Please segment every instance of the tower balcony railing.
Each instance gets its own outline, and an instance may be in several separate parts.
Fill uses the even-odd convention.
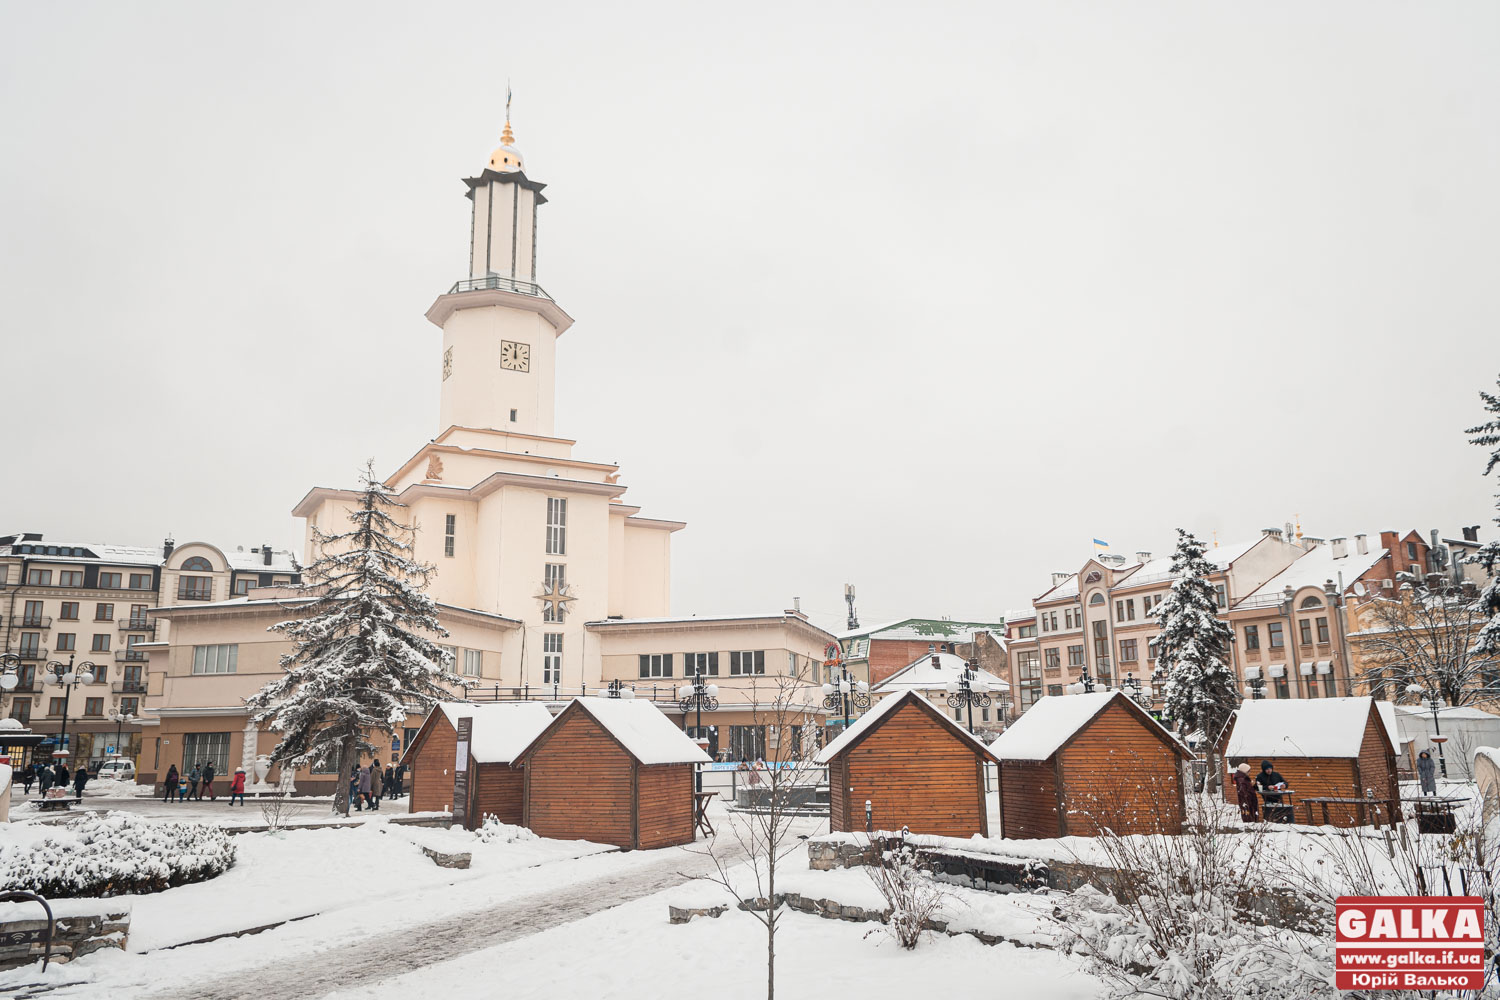
[[[501,275],[491,274],[482,277],[463,279],[455,283],[448,294],[482,290],[502,290],[552,300],[551,296],[538,284]]]

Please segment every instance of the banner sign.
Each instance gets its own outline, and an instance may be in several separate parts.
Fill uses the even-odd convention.
[[[462,717],[457,722],[457,741],[452,809],[452,825],[467,827],[467,807],[469,776],[469,754],[472,732],[472,717]]]
[[[1336,987],[1341,990],[1480,990],[1484,983],[1484,953],[1483,900],[1479,897],[1431,896],[1394,896],[1372,897],[1343,896],[1336,899]]]

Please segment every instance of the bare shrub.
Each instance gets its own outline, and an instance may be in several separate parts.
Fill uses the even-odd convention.
[[[951,895],[942,885],[931,877],[929,865],[919,859],[916,849],[907,842],[904,829],[901,839],[893,842],[888,841],[877,863],[865,866],[865,871],[886,902],[888,910],[886,928],[904,949],[914,949],[919,942],[922,932],[929,927],[944,901]]]
[[[288,794],[261,795],[257,802],[268,832],[274,833],[282,831],[289,823],[304,811],[304,804],[293,800]]]

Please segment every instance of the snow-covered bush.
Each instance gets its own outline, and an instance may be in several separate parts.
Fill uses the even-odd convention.
[[[504,823],[492,814],[485,814],[481,826],[474,831],[477,839],[484,843],[510,843],[538,839],[536,834],[524,827]]]
[[[915,847],[903,839],[889,843],[882,852],[878,864],[866,866],[865,870],[885,900],[888,908],[887,928],[904,949],[912,949],[916,947],[924,930],[949,894],[929,873],[929,866],[918,859]]]
[[[180,822],[152,822],[125,812],[80,816],[30,841],[0,842],[0,891],[26,889],[50,898],[98,897],[161,891],[173,886],[212,879],[229,868],[235,862],[235,849],[226,833],[219,828]]]

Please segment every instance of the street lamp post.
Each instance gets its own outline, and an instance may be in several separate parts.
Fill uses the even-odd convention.
[[[695,728],[698,738],[702,738],[703,729],[702,714],[704,710],[715,711],[719,708],[717,684],[706,684],[701,667],[694,675],[693,683],[681,686],[678,691],[680,705],[685,718],[689,711],[696,710],[696,724]],[[695,791],[702,792],[702,770],[695,770]]]
[[[1130,697],[1144,710],[1149,713],[1152,706],[1152,701],[1154,694],[1151,684],[1144,684],[1133,676],[1133,673],[1127,673],[1122,685],[1128,692]]]
[[[852,718],[852,710],[856,708],[863,711],[870,707],[870,699],[868,693],[868,685],[851,674],[841,660],[837,660],[838,672],[829,683],[822,685],[824,696],[824,708],[835,711],[841,711],[841,722],[846,729]]]
[[[57,660],[48,662],[43,672],[43,682],[62,688],[64,692],[62,699],[63,707],[59,736],[59,753],[66,757],[66,730],[69,702],[72,691],[78,686],[92,684],[95,677],[96,665],[89,661],[85,661],[74,668],[74,656],[70,655],[70,659],[66,665]]]
[[[614,679],[609,684],[607,688],[607,696],[611,698],[629,700],[636,698],[636,693],[633,687],[625,686],[623,682],[619,679]]]
[[[1078,681],[1070,684],[1065,689],[1068,694],[1076,694],[1093,693],[1095,688],[1095,682],[1090,676],[1085,665]]]
[[[110,711],[108,718],[112,721],[116,721],[117,726],[115,752],[116,756],[126,756],[120,752],[121,736],[123,725],[129,723],[133,723],[137,718],[134,714],[120,711],[117,707]]]
[[[1441,775],[1445,780],[1448,776],[1443,746],[1447,739],[1442,737],[1439,716],[1439,711],[1443,703],[1440,695],[1436,688],[1425,689],[1420,685],[1414,683],[1407,686],[1407,692],[1416,695],[1420,700],[1423,696],[1428,700],[1434,721],[1434,734],[1437,738],[1431,741],[1437,744],[1439,754],[1440,770]]]
[[[991,704],[988,683],[977,675],[976,662],[971,659],[966,661],[963,671],[957,679],[947,683],[946,688],[948,692],[947,704],[952,708],[967,707],[968,728],[972,735],[974,731],[973,718],[973,708],[977,704],[982,708],[988,708]]]
[[[1265,682],[1260,676],[1250,678],[1245,686],[1245,693],[1254,700],[1264,699],[1265,695]]]

